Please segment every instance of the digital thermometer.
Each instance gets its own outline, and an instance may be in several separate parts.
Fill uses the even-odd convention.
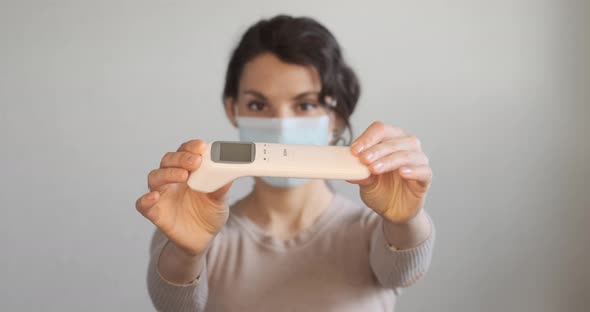
[[[199,168],[191,173],[187,182],[190,188],[203,192],[213,192],[236,178],[247,176],[287,177],[298,178],[359,180],[370,176],[370,172],[367,166],[351,153],[350,148],[345,146],[293,145],[269,143],[215,141],[208,145],[207,151],[202,155],[202,162]]]

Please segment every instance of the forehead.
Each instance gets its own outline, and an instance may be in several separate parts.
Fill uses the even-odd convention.
[[[264,53],[251,60],[245,66],[240,79],[239,88],[240,93],[247,90],[255,90],[262,93],[267,97],[271,97],[295,96],[302,93],[311,91],[318,92],[321,90],[321,83],[319,75],[317,71],[314,67],[285,63],[273,54],[269,53]]]

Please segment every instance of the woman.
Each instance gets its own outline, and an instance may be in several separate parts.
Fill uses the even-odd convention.
[[[225,195],[231,183],[212,193],[199,193],[188,188],[186,182],[190,171],[198,169],[207,143],[199,140],[189,141],[163,157],[159,168],[148,174],[150,192],[137,199],[136,209],[157,227],[151,246],[151,259],[148,270],[148,289],[154,305],[160,310],[189,311],[393,311],[398,288],[409,286],[423,275],[429,266],[434,238],[433,225],[422,207],[433,174],[417,138],[397,128],[376,121],[351,143],[350,151],[371,169],[372,175],[363,181],[348,181],[358,185],[363,205],[358,205],[333,192],[323,180],[256,178],[252,192],[229,207]],[[336,144],[350,128],[349,119],[359,97],[360,89],[356,76],[343,60],[338,43],[328,30],[312,19],[278,16],[269,20],[262,20],[248,29],[232,55],[227,72],[223,98],[226,116],[239,131],[241,140],[302,144]]]

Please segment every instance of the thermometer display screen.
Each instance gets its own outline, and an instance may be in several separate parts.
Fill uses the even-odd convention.
[[[221,162],[244,163],[249,163],[253,161],[253,150],[254,144],[248,143],[221,142],[219,146],[219,159]]]

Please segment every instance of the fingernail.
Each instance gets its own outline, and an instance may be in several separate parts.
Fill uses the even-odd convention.
[[[409,168],[405,167],[400,169],[403,174],[408,174],[412,173],[412,170]]]
[[[187,156],[185,160],[187,164],[192,164],[192,163],[194,159],[195,158],[191,155],[188,155],[190,156]]]
[[[358,142],[354,143],[351,147],[352,151],[356,154],[360,153],[364,148],[364,147],[361,143]]]
[[[374,159],[375,155],[372,153],[368,153],[370,154],[365,155],[365,158],[370,161],[372,161]]]
[[[150,194],[146,196],[146,199],[149,201],[151,201],[155,199],[155,193],[150,193]]]
[[[375,170],[380,171],[382,169],[383,165],[383,163],[381,162],[379,162],[377,163],[372,166]]]

